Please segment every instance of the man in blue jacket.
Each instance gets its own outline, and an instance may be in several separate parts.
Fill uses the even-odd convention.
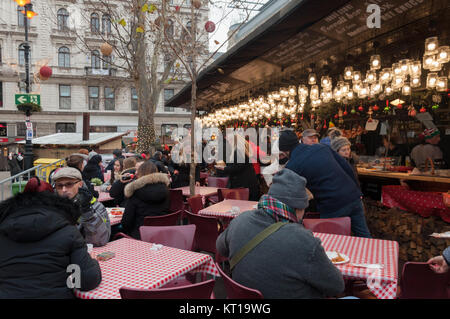
[[[371,236],[365,218],[361,192],[354,173],[350,165],[338,154],[327,145],[319,144],[308,145],[304,144],[295,144],[295,147],[288,152],[289,160],[286,167],[307,179],[307,187],[314,196],[321,218],[332,218],[348,216],[351,218],[351,226],[354,236],[371,238]],[[289,135],[296,134],[291,131],[283,131],[280,136],[280,146],[283,139],[294,139]]]

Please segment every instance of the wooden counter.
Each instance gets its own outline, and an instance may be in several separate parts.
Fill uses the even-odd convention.
[[[357,168],[358,174],[360,176],[377,177],[404,180],[421,181],[426,182],[443,183],[450,184],[450,177],[429,176],[415,175],[411,175],[407,173],[403,173],[387,171],[373,171],[362,168]]]

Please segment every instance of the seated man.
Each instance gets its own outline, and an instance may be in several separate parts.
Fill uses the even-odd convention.
[[[338,295],[344,291],[344,283],[342,275],[329,259],[324,250],[319,239],[315,238],[310,231],[305,229],[301,223],[308,198],[305,188],[306,180],[289,169],[283,169],[273,177],[273,182],[267,195],[263,195],[259,201],[257,209],[245,212],[232,220],[230,224],[218,238],[216,244],[219,253],[231,260],[244,246],[263,230],[279,221],[286,223],[251,250],[234,266],[232,273],[233,279],[243,285],[260,291],[265,298],[321,298]]]
[[[64,167],[56,172],[53,177],[53,181],[55,182],[55,188],[59,196],[69,198],[79,205],[81,209],[81,216],[77,225],[80,231],[87,243],[91,243],[95,246],[102,246],[108,243],[111,233],[111,228],[108,214],[104,206],[84,188],[82,188],[82,178],[81,174],[77,169],[70,167]]]

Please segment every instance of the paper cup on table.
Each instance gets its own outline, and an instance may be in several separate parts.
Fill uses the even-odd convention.
[[[89,254],[91,257],[91,258],[95,259],[95,255],[93,251],[93,244],[89,244],[88,242],[87,246],[87,250]]]
[[[237,216],[240,212],[240,208],[236,206],[232,206],[231,209],[231,213],[233,216]]]

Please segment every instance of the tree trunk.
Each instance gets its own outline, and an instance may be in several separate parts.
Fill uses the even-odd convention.
[[[191,98],[191,117],[190,115],[191,123],[191,152],[190,175],[190,192],[191,196],[195,196],[195,178],[196,174],[195,151],[195,128],[196,106],[196,89],[197,91],[196,82],[196,74],[194,71],[194,76],[192,81]]]
[[[150,95],[150,84],[146,79],[141,76],[136,82],[136,88],[138,96],[138,132],[137,136],[138,140],[137,147],[137,151],[141,153],[143,152],[150,151],[152,145],[156,140],[154,125],[154,113],[153,100]]]

